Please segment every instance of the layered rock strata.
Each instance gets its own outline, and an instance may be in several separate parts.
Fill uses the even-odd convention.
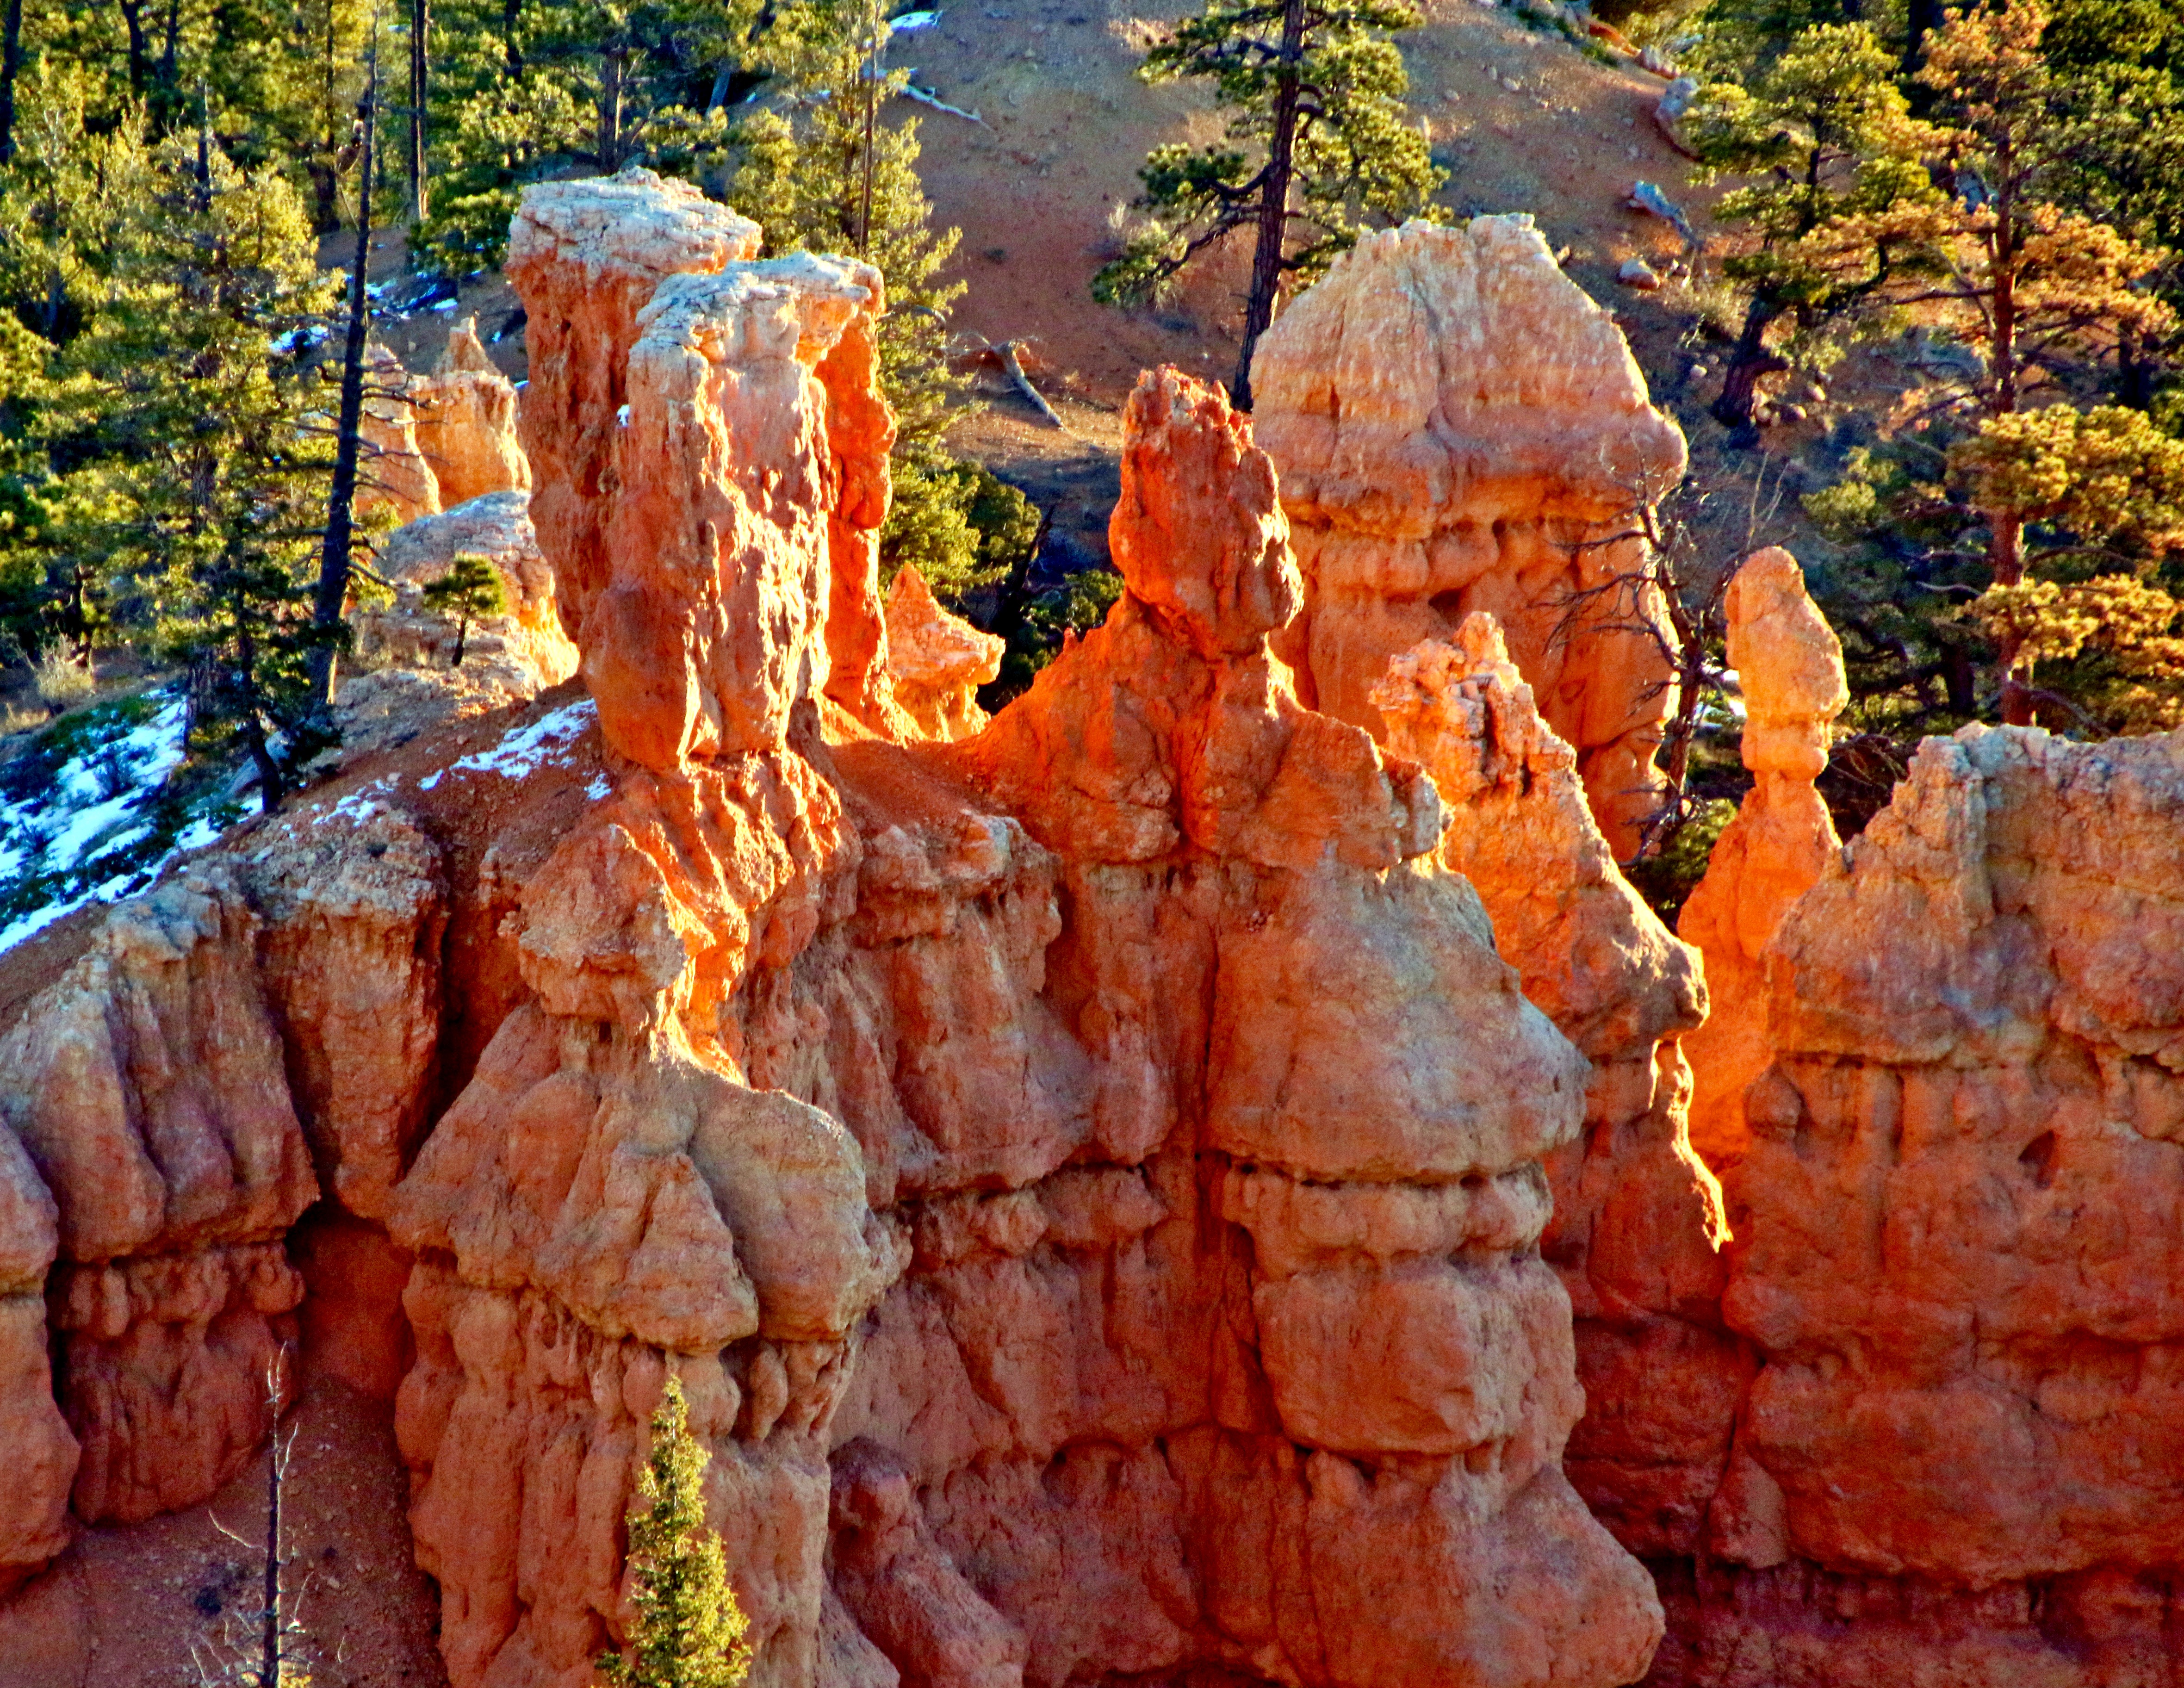
[[[507,932],[532,999],[508,1014],[394,1197],[393,1237],[420,1256],[404,1300],[420,1352],[398,1405],[421,1557],[443,1584],[445,1648],[457,1682],[580,1682],[621,1621],[619,1521],[660,1379],[675,1369],[715,1450],[709,1493],[757,1646],[755,1681],[1023,1681],[1211,1667],[1301,1682],[1615,1682],[1640,1674],[1658,1631],[1646,1583],[1568,1490],[1557,1457],[1579,1410],[1565,1291],[1538,1256],[1546,1153],[1578,1128],[1586,1064],[1521,995],[1463,882],[1430,862],[1443,816],[1430,781],[1294,699],[1266,646],[1298,599],[1271,466],[1218,396],[1163,374],[1136,398],[1114,545],[1130,588],[1115,617],[978,737],[916,754],[866,736],[824,742],[836,471],[827,365],[872,298],[858,266],[802,258],[671,274],[632,314],[622,423],[595,510],[540,528],[548,549],[595,534],[599,569],[578,628],[616,788],[523,877]],[[532,320],[575,293],[574,276],[532,269]],[[1418,1575],[1390,1589],[1379,1568],[1397,1556]]]
[[[1580,1495],[1629,1549],[1648,1555],[1691,1554],[1704,1548],[1707,1509],[1728,1462],[1736,1412],[1752,1367],[1746,1345],[1724,1328],[1719,1310],[1725,1272],[1709,1243],[1719,1232],[1718,1187],[1685,1138],[1691,1076],[1680,1049],[1708,1011],[1696,955],[1668,933],[1623,877],[1586,802],[1573,752],[1544,721],[1490,616],[1468,616],[1450,641],[1427,640],[1397,659],[1372,693],[1390,753],[1417,759],[1432,776],[1451,815],[1440,859],[1474,886],[1492,920],[1496,949],[1517,969],[1525,991],[1591,1062],[1582,1135],[1547,1157],[1554,1207],[1541,1245],[1570,1294],[1576,1318],[1576,1359],[1588,1401],[1565,1463]]]
[[[1970,729],[1922,746],[1895,799],[1786,914],[1766,955],[1770,1063],[1745,1093],[1747,1145],[1725,1178],[1736,1235],[1724,1312],[1762,1356],[1713,1524],[1714,1570],[1698,1574],[1686,1636],[1663,1658],[1662,1680],[1731,1685],[1997,1680],[2078,1685],[2166,1680],[2176,1535],[2179,1282],[2172,1215],[2184,1192],[2184,905],[2176,842],[2184,833],[2184,737],[2074,745],[2034,731]],[[1815,1626],[1846,1608],[1875,1614],[1848,1649],[1822,1643]]]
[[[1278,469],[1305,582],[1304,610],[1277,642],[1307,702],[1342,721],[1380,732],[1368,694],[1392,658],[1425,638],[1446,638],[1474,610],[1494,613],[1549,726],[1572,748],[1593,810],[1619,860],[1630,856],[1660,788],[1652,761],[1668,705],[1669,665],[1646,624],[1661,616],[1656,591],[1639,579],[1644,554],[1634,515],[1675,486],[1686,460],[1680,431],[1649,403],[1645,382],[1614,320],[1564,276],[1529,215],[1479,216],[1460,230],[1415,224],[1367,236],[1283,314],[1261,342],[1254,364],[1255,425]]]
[[[392,811],[368,805],[262,834],[251,851],[187,875],[114,911],[81,960],[31,1002],[0,1044],[0,1262],[6,1370],[0,1373],[0,1416],[9,1426],[19,1486],[0,1537],[0,1579],[35,1569],[65,1545],[64,1512],[89,1523],[136,1520],[202,1501],[231,1479],[261,1444],[291,1388],[302,1280],[286,1255],[287,1234],[325,1188],[359,1214],[382,1212],[426,1119],[438,1021],[437,961],[445,906],[435,847]]]
[[[1841,844],[1814,783],[1828,762],[1831,722],[1849,701],[1839,641],[1806,593],[1802,569],[1788,551],[1768,547],[1742,563],[1725,593],[1728,656],[1739,677],[1745,713],[1740,753],[1754,783],[1712,852],[1706,876],[1687,900],[1679,920],[1679,933],[1702,950],[1716,1000],[1714,1012],[1686,1043],[1697,1081],[1691,1108],[1691,1139],[1710,1163],[1722,1167],[1741,1158],[1745,1146],[1743,1093],[1769,1062],[1764,955],[1783,918],[1838,855]]]

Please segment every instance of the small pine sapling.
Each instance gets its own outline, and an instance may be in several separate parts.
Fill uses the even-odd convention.
[[[680,1380],[671,1376],[651,1421],[651,1449],[628,1524],[636,1618],[625,1649],[601,1655],[596,1664],[606,1688],[737,1688],[749,1672],[751,1652],[745,1638],[748,1624],[728,1584],[721,1538],[705,1525],[702,1476],[710,1455],[689,1429],[687,1401]]]
[[[476,553],[457,554],[446,574],[426,585],[421,594],[426,605],[443,615],[452,615],[457,619],[457,639],[450,666],[459,668],[465,655],[467,635],[473,622],[507,612],[506,593],[499,573],[488,559]]]

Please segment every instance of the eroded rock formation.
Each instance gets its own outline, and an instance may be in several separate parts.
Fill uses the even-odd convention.
[[[967,737],[982,729],[989,718],[976,700],[977,688],[997,677],[1006,644],[1001,638],[983,632],[939,604],[916,566],[905,564],[898,572],[886,599],[887,664],[894,700],[927,738],[953,740]]]
[[[1706,876],[1687,900],[1679,920],[1679,933],[1702,950],[1716,1002],[1713,1014],[1686,1043],[1697,1079],[1691,1109],[1691,1139],[1712,1165],[1726,1167],[1743,1154],[1743,1093],[1769,1062],[1764,955],[1782,919],[1841,850],[1840,838],[1814,783],[1828,762],[1831,721],[1849,701],[1839,642],[1807,594],[1801,566],[1786,550],[1768,547],[1744,561],[1725,596],[1729,662],[1739,676],[1746,710],[1741,754],[1754,785],[1712,852]]]
[[[574,675],[579,657],[557,614],[554,574],[539,549],[524,491],[506,491],[486,495],[408,523],[387,537],[380,549],[376,570],[393,588],[393,603],[366,603],[353,612],[354,658],[344,665],[337,702],[344,753],[353,758],[429,728],[528,699]],[[507,610],[462,626],[457,616],[426,603],[423,592],[466,554],[489,561],[500,579]]]
[[[1659,1557],[1702,1549],[1708,1507],[1728,1459],[1736,1409],[1752,1368],[1746,1345],[1724,1327],[1718,1308],[1725,1274],[1710,1245],[1719,1195],[1684,1140],[1691,1073],[1680,1050],[1708,1011],[1696,955],[1668,933],[1623,877],[1586,802],[1573,752],[1544,721],[1490,616],[1473,613],[1447,641],[1427,640],[1396,660],[1372,694],[1390,753],[1417,759],[1432,776],[1451,815],[1440,858],[1475,887],[1492,920],[1496,949],[1518,971],[1527,997],[1543,1009],[1591,1063],[1583,1134],[1548,1157],[1554,1207],[1541,1246],[1568,1290],[1576,1317],[1576,1356],[1589,1404],[1566,1461],[1571,1478],[1593,1511],[1631,1551]]]
[[[1637,583],[1641,543],[1630,537],[1634,510],[1676,484],[1686,458],[1681,432],[1649,403],[1644,380],[1613,319],[1563,275],[1529,216],[1479,216],[1460,230],[1414,224],[1366,237],[1282,315],[1262,341],[1253,367],[1256,426],[1279,471],[1305,582],[1305,608],[1277,643],[1308,703],[1348,723],[1381,731],[1368,695],[1391,659],[1424,638],[1446,638],[1472,611],[1493,612],[1550,727],[1576,751],[1578,771],[1611,846],[1627,857],[1658,793],[1652,758],[1667,702],[1668,669],[1653,639],[1629,624],[1659,612],[1652,589]]]
[[[530,490],[531,471],[517,436],[517,392],[492,364],[477,337],[474,316],[455,322],[432,373],[408,381],[405,393],[412,410],[416,448],[433,476],[442,506],[448,510],[488,494]]]
[[[302,1130],[289,1100],[281,1046],[255,966],[259,923],[231,873],[209,871],[116,910],[87,954],[0,1041],[0,1111],[49,1197],[58,1248],[43,1284],[58,1351],[59,1400],[81,1456],[72,1459],[49,1424],[32,1438],[32,1469],[57,1482],[83,1519],[136,1519],[203,1499],[234,1474],[264,1438],[287,1376],[281,1345],[302,1285],[284,1259],[280,1240],[318,1193]],[[39,1252],[35,1198],[12,1203],[28,1257]],[[31,1498],[30,1516],[48,1517],[50,1492]]]
[[[1133,395],[1112,548],[1127,588],[1111,616],[983,727],[966,699],[984,647],[900,588],[885,625],[871,565],[891,426],[871,380],[877,278],[843,260],[752,261],[749,225],[643,174],[533,189],[520,222],[543,553],[588,686],[403,747],[115,911],[81,960],[0,1030],[0,1426],[18,1480],[0,1521],[0,1585],[35,1573],[76,1526],[193,1503],[251,1457],[299,1351],[392,1412],[456,1688],[577,1688],[628,1621],[622,1522],[663,1379],[682,1378],[762,1688],[1176,1681],[1584,1688],[1638,1677],[1662,1630],[1650,1560],[1673,1622],[1651,1680],[1725,1688],[2163,1682],[2174,1625],[2175,1210],[2184,1200],[2183,738],[2085,747],[2008,731],[1930,744],[1895,805],[1846,851],[1827,849],[1809,789],[1840,675],[1786,558],[1754,558],[1732,600],[1757,788],[1691,917],[1766,998],[1700,1088],[1748,1098],[1748,1139],[1722,1159],[1732,1241],[1712,1250],[1705,1176],[1682,1141],[1706,994],[1695,964],[1617,872],[1609,767],[1643,770],[1640,671],[1537,632],[1613,505],[1600,464],[1669,462],[1674,443],[1523,226],[1375,237],[1313,331],[1334,374],[1265,425],[1318,443],[1294,493],[1219,394],[1162,370]],[[546,640],[544,578],[505,493],[421,523],[404,543],[494,555],[519,608],[504,640]],[[1525,361],[1524,321],[1571,348],[1568,370]]]
[[[1749,1144],[1725,1178],[1736,1233],[1724,1312],[1763,1357],[1717,1513],[1714,1553],[1743,1570],[1715,1579],[1671,1680],[1741,1685],[1985,1680],[2086,1685],[2162,1680],[2174,1612],[2165,1581],[2175,1563],[2179,1279],[2172,1219],[2184,1183],[2184,888],[2176,868],[2184,823],[2184,737],[2073,745],[2035,731],[1969,729],[1924,744],[1897,796],[1786,916],[1766,956],[1771,1064],[1746,1093]],[[1848,1649],[1820,1644],[1807,1613],[1847,1601],[1873,1606],[1875,1622]],[[1978,1594],[1950,1610],[1948,1590]]]
[[[1546,1188],[1539,1158],[1577,1130],[1586,1067],[1496,960],[1477,898],[1430,858],[1443,815],[1429,780],[1291,697],[1266,643],[1296,610],[1298,585],[1270,465],[1220,398],[1167,373],[1140,387],[1112,540],[1130,590],[1109,627],[1075,646],[983,734],[932,751],[822,739],[836,471],[825,365],[872,299],[856,266],[802,258],[671,273],[632,313],[622,424],[597,500],[541,537],[597,535],[599,571],[578,628],[617,787],[528,868],[506,932],[532,998],[508,1014],[394,1197],[393,1238],[420,1256],[404,1301],[420,1353],[399,1403],[420,1555],[442,1583],[454,1679],[577,1683],[621,1621],[618,1521],[660,1378],[674,1368],[716,1451],[710,1496],[759,1650],[755,1679],[1012,1682],[1215,1666],[1305,1682],[1611,1682],[1639,1674],[1658,1633],[1649,1589],[1561,1477],[1559,1451],[1579,1411],[1565,1290],[1536,1252]],[[571,276],[532,270],[532,320],[577,295]]]
[[[384,510],[396,526],[441,511],[442,493],[432,469],[419,448],[416,410],[409,396],[410,376],[391,349],[375,344],[366,348],[364,376],[365,393],[359,423],[360,448],[354,507],[360,516]]]

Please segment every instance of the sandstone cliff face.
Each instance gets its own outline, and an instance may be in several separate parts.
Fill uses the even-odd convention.
[[[1627,624],[1660,613],[1651,592],[1624,585],[1640,560],[1629,516],[1681,478],[1685,446],[1674,424],[1649,404],[1644,382],[1613,319],[1564,276],[1528,215],[1479,217],[1461,231],[1416,224],[1368,236],[1285,311],[1262,340],[1253,368],[1256,426],[1279,471],[1305,582],[1305,609],[1277,642],[1308,703],[1348,723],[1381,731],[1368,694],[1393,658],[1424,638],[1447,638],[1472,611],[1494,613],[1549,726],[1576,751],[1580,775],[1611,846],[1627,857],[1658,792],[1652,760],[1667,704],[1667,670],[1652,640]]]
[[[456,1682],[578,1683],[622,1620],[619,1523],[661,1378],[677,1371],[716,1454],[708,1492],[759,1651],[754,1680],[1013,1683],[1212,1666],[1303,1682],[1609,1683],[1640,1674],[1658,1630],[1646,1579],[1586,1514],[1558,1468],[1579,1411],[1565,1290],[1538,1256],[1547,1153],[1578,1128],[1587,1067],[1496,961],[1477,898],[1430,861],[1443,816],[1430,781],[1292,698],[1266,646],[1299,601],[1271,466],[1218,397],[1166,374],[1139,390],[1113,543],[1131,589],[1117,615],[981,735],[927,751],[821,738],[843,468],[827,370],[874,297],[855,265],[805,259],[672,273],[630,312],[627,406],[593,510],[540,528],[549,556],[597,541],[579,641],[618,783],[525,878],[508,933],[532,1000],[508,1015],[393,1198],[393,1236],[420,1256],[404,1301],[419,1350],[398,1407],[420,1556],[443,1587],[445,1650]],[[534,258],[525,283],[536,323],[577,279]],[[1390,1590],[1380,1567],[1398,1557],[1418,1574]]]
[[[1565,1462],[1579,1493],[1627,1548],[1652,1556],[1694,1553],[1704,1546],[1707,1510],[1728,1460],[1736,1410],[1752,1368],[1745,1345],[1723,1326],[1718,1306],[1725,1273],[1709,1245],[1719,1193],[1684,1138],[1691,1074],[1679,1048],[1708,1011],[1696,955],[1670,936],[1623,877],[1588,808],[1572,751],[1542,720],[1491,616],[1474,612],[1457,628],[1453,642],[1427,640],[1397,659],[1373,692],[1390,753],[1416,758],[1432,776],[1452,816],[1440,857],[1475,887],[1492,921],[1496,949],[1518,971],[1528,998],[1547,1013],[1591,1062],[1583,1134],[1547,1158],[1554,1204],[1541,1248],[1569,1291],[1576,1317],[1576,1358],[1588,1405]]]
[[[287,1387],[279,1344],[302,1287],[282,1258],[279,1239],[318,1193],[301,1128],[288,1102],[281,1049],[254,965],[258,923],[231,876],[209,872],[116,911],[88,954],[0,1042],[0,1112],[44,1186],[57,1218],[58,1252],[44,1284],[60,1357],[60,1402],[81,1454],[72,1459],[47,1425],[32,1465],[58,1488],[33,1497],[32,1515],[47,1515],[58,1491],[87,1520],[140,1518],[203,1498],[236,1473],[270,1427],[272,1398]]]
[[[1755,780],[1736,816],[1718,840],[1705,877],[1687,901],[1678,922],[1680,934],[1702,951],[1716,1006],[1708,1022],[1686,1043],[1697,1081],[1692,1104],[1691,1139],[1711,1164],[1722,1167],[1741,1158],[1747,1139],[1742,1119],[1744,1090],[1770,1061],[1763,956],[1785,915],[1819,879],[1841,845],[1814,783],[1828,762],[1830,723],[1848,701],[1840,643],[1806,593],[1802,570],[1787,551],[1768,547],[1742,563],[1726,594],[1729,660],[1741,679],[1746,711],[1741,755]]]
[[[1801,1573],[1997,1591],[1930,1651],[1966,1680],[1995,1657],[2021,1657],[2027,1681],[2131,1681],[2163,1632],[2162,1602],[2129,1596],[2128,1585],[2175,1560],[2171,1457],[2178,1409],[2164,1379],[2179,1337],[2170,1213],[2183,1188],[2184,900],[2176,867],[2184,804],[2184,740],[2170,738],[2074,746],[2034,732],[1970,729],[1923,746],[1897,797],[1786,916],[1767,957],[1772,1064],[1747,1093],[1749,1145],[1727,1180],[1737,1234],[1724,1311],[1763,1355],[1719,1515],[1720,1552],[1774,1580]],[[1778,1656],[1777,1677],[1722,1670],[1705,1680],[1820,1680],[1794,1634],[1775,1635],[1762,1602],[1708,1637],[1726,1652],[1743,1622]],[[1833,1680],[1875,1681],[1904,1662],[1900,1633],[1856,1674]],[[2048,1633],[2033,1591],[2053,1585],[2071,1634]]]

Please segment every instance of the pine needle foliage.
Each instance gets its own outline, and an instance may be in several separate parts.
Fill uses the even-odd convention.
[[[440,613],[454,616],[458,621],[457,640],[450,666],[460,667],[465,654],[468,632],[474,621],[504,613],[509,606],[504,582],[489,559],[475,553],[461,553],[454,557],[448,572],[424,587],[421,594],[425,604]]]
[[[880,386],[896,416],[899,436],[890,460],[894,495],[879,539],[883,578],[914,563],[938,599],[952,602],[1006,576],[1017,538],[1038,527],[1038,513],[1021,494],[977,465],[958,461],[943,443],[947,430],[972,412],[966,380],[950,366],[949,315],[967,286],[944,275],[960,240],[957,229],[935,230],[916,170],[922,147],[919,119],[890,115],[908,82],[907,71],[886,66],[891,31],[880,0],[794,0],[777,10],[755,51],[772,75],[782,109],[758,111],[741,125],[730,202],[765,229],[768,254],[802,249],[861,258],[881,271],[888,304],[877,332]]]
[[[1138,305],[1159,296],[1194,259],[1245,230],[1256,231],[1257,244],[1236,387],[1239,404],[1248,409],[1250,356],[1284,280],[1307,286],[1368,227],[1443,216],[1430,201],[1446,178],[1403,107],[1408,79],[1392,36],[1416,25],[1421,14],[1401,0],[1213,0],[1147,53],[1139,75],[1153,84],[1185,80],[1210,83],[1217,105],[1232,114],[1222,141],[1200,148],[1173,142],[1154,148],[1139,174],[1145,191],[1134,203],[1148,223],[1093,280],[1093,297],[1102,304]]]
[[[606,1688],[738,1688],[748,1673],[750,1659],[746,1623],[727,1579],[723,1548],[717,1535],[705,1527],[701,1477],[710,1455],[688,1429],[688,1405],[680,1379],[671,1376],[651,1422],[651,1449],[628,1524],[637,1618],[625,1650],[600,1656],[596,1665]]]

